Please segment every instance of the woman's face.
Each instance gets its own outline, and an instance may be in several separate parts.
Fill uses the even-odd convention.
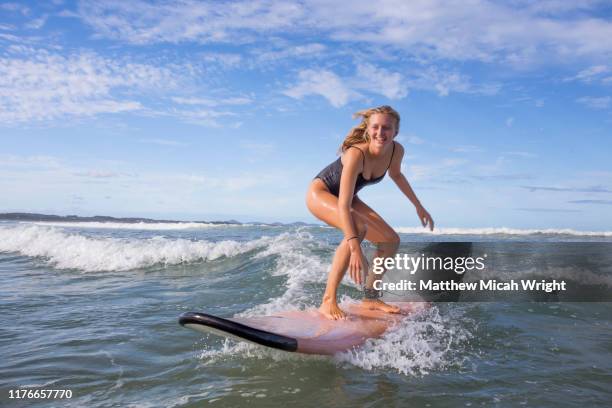
[[[370,143],[375,147],[381,148],[391,144],[397,132],[396,125],[396,121],[394,117],[388,114],[380,113],[376,113],[370,117],[367,131],[370,136]]]

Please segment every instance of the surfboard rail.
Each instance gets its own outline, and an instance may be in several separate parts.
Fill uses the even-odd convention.
[[[298,348],[298,341],[294,338],[251,327],[231,320],[208,314],[199,312],[185,312],[179,318],[179,323],[183,326],[190,327],[204,331],[210,331],[211,328],[217,330],[228,333],[245,340],[265,346],[290,352],[295,352]]]

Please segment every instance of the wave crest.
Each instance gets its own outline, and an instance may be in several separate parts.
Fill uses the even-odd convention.
[[[227,240],[217,242],[203,241],[193,241],[185,239],[170,239],[162,237],[155,237],[147,239],[123,238],[95,238],[67,232],[57,228],[37,225],[19,225],[12,227],[0,227],[0,252],[13,252],[32,257],[42,257],[47,259],[50,265],[58,269],[77,269],[88,272],[97,271],[121,271],[147,267],[159,264],[171,265],[212,260],[222,257],[232,257],[268,245],[273,238],[263,237],[252,241],[242,242]]]

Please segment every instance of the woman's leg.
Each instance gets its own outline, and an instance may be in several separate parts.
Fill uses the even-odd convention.
[[[400,240],[399,235],[388,225],[384,219],[365,203],[356,196],[353,201],[353,207],[359,214],[363,214],[367,221],[368,228],[365,238],[376,246],[375,257],[394,257],[399,246]],[[397,313],[401,310],[395,306],[389,305],[383,302],[375,296],[371,297],[366,295],[374,293],[374,281],[382,279],[385,271],[380,274],[374,274],[371,267],[367,272],[365,285],[366,293],[364,300],[364,305],[387,312]]]
[[[346,239],[343,239],[337,248],[331,266],[324,295],[319,310],[327,317],[331,319],[339,319],[345,317],[345,313],[338,307],[337,300],[337,289],[348,267],[350,256],[350,250]],[[315,179],[312,183],[307,193],[306,202],[308,208],[316,217],[331,226],[341,229],[338,207],[338,198],[330,193],[319,179]],[[362,216],[351,209],[351,213],[360,242],[363,240],[367,230],[367,226]]]
[[[394,256],[399,244],[399,236],[377,213],[355,196],[352,203],[351,214],[361,242],[365,238],[377,246],[376,256],[390,257]],[[343,239],[336,251],[329,274],[326,288],[320,310],[328,318],[337,319],[345,316],[344,312],[338,307],[336,295],[337,289],[347,269],[350,257],[350,251],[347,242]],[[311,184],[307,194],[306,201],[307,207],[315,216],[329,225],[341,229],[338,207],[338,198],[329,192],[321,180],[315,179]],[[377,299],[367,299],[363,303],[371,308],[379,309],[388,312],[399,312],[399,308],[387,304]],[[383,276],[370,277],[369,273],[366,277],[366,287],[372,288],[374,280]]]

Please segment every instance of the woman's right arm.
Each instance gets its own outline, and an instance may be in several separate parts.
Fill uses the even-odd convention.
[[[343,170],[341,176],[338,203],[338,207],[341,227],[350,250],[349,272],[352,279],[358,284],[362,283],[363,254],[361,248],[359,238],[351,239],[358,236],[357,232],[351,212],[351,207],[354,194],[354,188],[358,174],[363,171],[363,165],[362,154],[355,148],[346,150],[342,159],[343,163]]]

